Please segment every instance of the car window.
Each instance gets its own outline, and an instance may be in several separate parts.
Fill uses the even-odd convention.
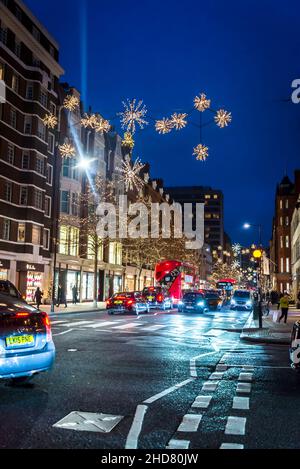
[[[212,299],[219,298],[219,294],[216,292],[206,292],[205,295],[206,298]]]
[[[183,297],[184,300],[195,300],[197,298],[203,298],[203,295],[199,293],[186,293]]]
[[[132,297],[132,293],[128,292],[126,292],[122,293],[114,294],[113,296],[114,300],[116,298],[122,299],[123,298],[130,298]]]
[[[233,296],[235,297],[242,298],[249,298],[250,296],[250,292],[246,291],[235,291]]]
[[[20,295],[18,291],[14,286],[14,285],[7,281],[0,281],[0,293],[6,295],[10,296],[14,298],[20,298]]]

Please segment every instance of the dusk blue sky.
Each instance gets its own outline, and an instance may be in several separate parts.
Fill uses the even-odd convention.
[[[224,108],[232,112],[233,120],[229,128],[219,129],[214,123],[203,129],[203,142],[209,147],[210,155],[205,163],[194,160],[193,149],[200,142],[199,129],[191,124],[184,130],[166,135],[155,134],[152,123],[144,131],[138,133],[135,154],[151,164],[153,177],[163,177],[165,185],[207,185],[223,190],[225,205],[225,227],[233,241],[248,244],[257,241],[257,232],[241,230],[242,222],[263,223],[264,242],[268,243],[271,233],[275,187],[287,171],[291,179],[295,168],[300,168],[300,106],[287,101],[292,91],[291,82],[300,76],[300,24],[299,13],[294,2],[278,0],[208,1],[143,0],[139,1],[116,0],[112,2],[100,0],[24,0],[28,6],[60,44],[60,61],[66,72],[63,79],[79,89],[86,104],[109,119],[122,109],[122,100],[129,98],[143,99],[152,118],[161,118],[175,111],[188,111],[192,109],[194,96],[204,91],[211,100],[213,108]],[[190,122],[199,122],[199,114],[195,110],[190,118]],[[203,120],[211,120],[211,114],[204,113]],[[116,119],[117,130],[122,130]]]

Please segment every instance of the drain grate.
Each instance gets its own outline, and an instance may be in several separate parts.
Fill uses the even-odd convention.
[[[109,414],[83,412],[73,411],[52,426],[55,427],[78,431],[84,431],[97,432],[108,433],[125,417],[121,416],[117,416]]]

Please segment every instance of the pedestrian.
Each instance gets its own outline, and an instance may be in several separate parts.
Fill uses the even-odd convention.
[[[57,303],[57,307],[59,307],[61,303],[64,303],[65,305],[65,309],[67,306],[65,291],[62,285],[60,283],[58,287]]]
[[[277,309],[280,309],[280,301],[282,297],[283,299],[284,293],[280,292],[282,293],[279,293],[277,303]]]
[[[40,308],[40,307],[42,299],[43,294],[39,287],[38,286],[34,294],[34,299],[36,303],[38,311]]]
[[[272,305],[277,304],[278,302],[278,295],[277,291],[273,290],[272,289],[270,296],[271,301]]]
[[[76,305],[78,301],[78,293],[76,285],[74,284],[72,288],[72,300],[73,304],[75,304]]]
[[[288,322],[287,321],[287,319],[289,304],[289,297],[286,291],[281,298],[280,301],[281,315],[279,319],[279,323],[284,317],[284,323]]]

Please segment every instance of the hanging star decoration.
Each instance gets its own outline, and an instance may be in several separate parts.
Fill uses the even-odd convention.
[[[207,99],[206,95],[203,93],[201,93],[200,96],[196,96],[194,99],[194,105],[195,109],[201,112],[204,112],[205,110],[210,108],[211,100]]]
[[[145,119],[147,112],[146,106],[144,105],[142,100],[139,100],[136,105],[137,100],[135,99],[131,100],[127,99],[127,103],[123,101],[124,111],[117,114],[121,119],[122,128],[125,129],[132,134],[134,134],[138,125],[142,130],[146,124],[147,125],[149,124]]]
[[[177,129],[175,130],[180,130],[186,127],[187,123],[186,118],[187,118],[187,114],[185,113],[173,113],[170,120],[173,128]]]
[[[79,98],[73,95],[69,95],[64,99],[63,106],[64,108],[70,111],[74,111],[78,108],[79,108],[80,103]]]
[[[166,134],[172,131],[173,125],[170,119],[166,118],[162,118],[164,119],[158,120],[156,121],[155,126],[156,131],[160,134]]]
[[[123,180],[125,184],[126,191],[135,189],[139,192],[143,187],[145,182],[141,179],[140,174],[141,170],[145,165],[141,163],[141,159],[137,158],[132,166],[131,160],[127,156],[123,162],[122,160],[122,168],[119,168],[121,172]]]
[[[239,254],[241,250],[242,246],[240,245],[242,244],[236,243],[232,245],[232,249],[234,253],[235,254]]]
[[[215,118],[214,118],[217,125],[221,128],[223,128],[229,125],[229,124],[232,120],[232,118],[231,113],[226,111],[222,109],[221,109],[217,111]]]
[[[50,113],[48,115],[47,113],[43,119],[43,121],[44,125],[50,129],[54,129],[57,125],[58,124],[58,120],[56,116],[54,114]]]
[[[198,144],[194,149],[193,155],[197,156],[196,157],[196,160],[205,161],[207,161],[206,160],[208,156],[208,147],[202,144]]]
[[[65,158],[71,158],[71,157],[76,155],[76,150],[74,146],[72,144],[68,143],[64,143],[64,144],[59,146],[59,150],[62,157]]]
[[[122,142],[122,146],[125,147],[132,149],[134,148],[135,142],[133,136],[130,132],[125,132],[124,135]]]
[[[111,127],[111,126],[108,120],[102,118],[102,117],[95,114],[87,115],[89,114],[84,114],[84,116],[81,120],[81,125],[85,128],[89,128],[93,129],[97,132],[109,132]]]

